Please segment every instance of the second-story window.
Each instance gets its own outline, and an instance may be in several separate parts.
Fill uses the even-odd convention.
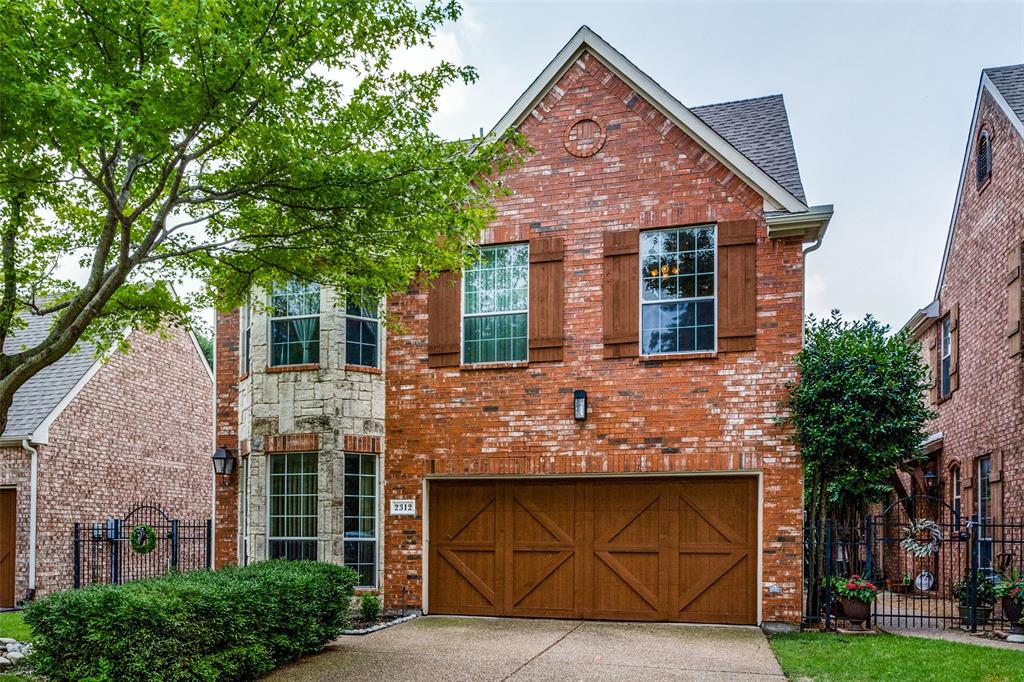
[[[988,130],[982,130],[979,136],[978,140],[976,160],[976,179],[977,185],[980,189],[991,177],[992,167],[991,140]]]
[[[529,262],[529,247],[525,243],[481,248],[478,259],[465,271],[463,293],[463,363],[480,363],[526,361],[528,352],[527,335]]]
[[[641,322],[641,354],[646,355],[710,351],[715,350],[716,281],[715,226],[697,227],[647,231],[640,234]]]
[[[941,329],[940,368],[940,397],[947,397],[951,392],[951,361],[952,353],[951,348],[952,344],[951,335],[951,322],[949,316],[943,318]]]
[[[240,371],[243,376],[247,376],[251,370],[251,342],[252,314],[251,301],[247,300],[246,304],[240,309],[241,323],[240,354]]]
[[[379,365],[379,326],[377,305],[364,300],[349,298],[346,303],[346,364],[377,368]]]
[[[271,298],[270,341],[270,366],[315,364],[319,363],[320,309],[320,290],[318,284],[293,280],[274,285]]]

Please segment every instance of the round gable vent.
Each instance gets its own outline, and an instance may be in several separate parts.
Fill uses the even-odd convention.
[[[606,138],[606,131],[594,118],[581,118],[570,126],[565,134],[564,146],[569,153],[580,158],[590,157],[597,153],[604,145]]]

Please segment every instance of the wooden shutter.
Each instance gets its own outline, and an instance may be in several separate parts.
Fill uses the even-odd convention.
[[[1003,463],[1002,450],[994,450],[990,456],[990,461],[991,467],[990,471],[991,511],[993,522],[997,527],[993,529],[992,535],[996,540],[1000,539],[998,532],[998,524],[1002,524],[1003,510]]]
[[[951,307],[948,314],[950,322],[950,393],[958,389],[959,384],[958,365],[958,354],[959,318],[958,303],[954,302]]]
[[[718,224],[718,348],[720,352],[754,350],[756,334],[756,225],[756,220],[724,221]]]
[[[1022,265],[1022,245],[1019,243],[1009,250],[1007,257],[1007,270],[1006,283],[1008,302],[1008,327],[1006,333],[1008,341],[1009,356],[1014,357],[1020,354],[1022,350],[1022,338],[1024,334],[1021,329],[1022,281],[1021,273]]]
[[[632,230],[605,232],[604,238],[603,283],[603,319],[604,353],[606,358],[635,357],[639,352],[639,230]]]
[[[460,357],[461,304],[460,300],[461,288],[460,273],[452,271],[443,271],[433,280],[428,296],[428,368],[459,366]]]
[[[939,386],[940,382],[939,377],[941,370],[940,343],[939,338],[942,334],[941,321],[933,326],[928,336],[930,340],[928,344],[928,354],[929,366],[931,370],[930,400],[931,404],[937,404],[939,400]]]
[[[563,292],[564,288],[563,263],[564,246],[562,237],[531,238],[529,245],[530,268],[529,275],[529,362],[540,362],[561,361],[563,357]]]

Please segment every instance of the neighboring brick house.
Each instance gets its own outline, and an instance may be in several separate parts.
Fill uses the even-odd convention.
[[[931,458],[915,472],[907,493],[930,492],[924,473],[935,473],[937,494],[961,516],[992,524],[1024,521],[1024,358],[1021,327],[1022,247],[1024,240],[1024,65],[985,69],[981,76],[956,199],[934,300],[914,315],[907,326],[921,342],[935,381],[927,399],[937,414],[924,447]],[[980,559],[983,568],[991,567],[996,557],[983,543]],[[991,529],[983,529],[982,537],[991,536]]]
[[[211,428],[213,421],[212,374],[191,332],[171,328],[164,336],[135,332],[129,334],[130,351],[97,360],[87,342],[31,378],[16,394],[5,432],[0,437],[0,608],[73,586],[73,524],[123,517],[136,503],[154,502],[179,518],[209,519],[212,508]],[[43,340],[50,329],[51,317],[31,316],[4,349],[8,351]],[[32,518],[32,477],[33,451],[36,459],[35,522]],[[35,534],[34,559],[31,540]]]
[[[804,254],[821,243],[832,208],[807,206],[781,95],[687,109],[585,26],[568,43],[492,131],[516,127],[537,152],[502,179],[510,194],[496,200],[497,217],[483,236],[479,259],[463,273],[448,273],[389,298],[387,349],[375,325],[380,375],[350,365],[352,319],[334,293],[294,284],[280,286],[268,299],[272,319],[244,311],[219,316],[217,348],[218,439],[243,455],[239,472],[218,485],[219,564],[289,553],[357,565],[367,586],[382,589],[387,607],[446,613],[742,623],[798,622],[802,616],[802,464],[782,407],[802,339]],[[266,531],[265,518],[283,530],[291,521],[284,509],[310,510],[291,526],[300,536]],[[290,328],[287,321],[312,315],[321,327]],[[267,333],[304,350],[267,348]],[[293,307],[286,293],[305,290],[308,302]],[[319,345],[315,363],[306,351],[314,339]]]

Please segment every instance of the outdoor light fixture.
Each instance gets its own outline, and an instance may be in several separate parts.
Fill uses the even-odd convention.
[[[587,394],[585,390],[578,389],[573,392],[574,419],[578,421],[586,420],[587,415]]]
[[[236,463],[236,459],[232,454],[230,449],[222,445],[213,453],[212,458],[216,474],[222,476],[229,476],[233,473]]]
[[[930,470],[924,474],[926,492],[930,495],[937,491],[939,479],[938,474],[934,471]]]

